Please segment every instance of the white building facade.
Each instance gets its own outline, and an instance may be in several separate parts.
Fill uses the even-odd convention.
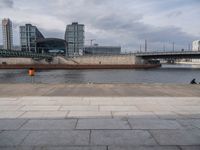
[[[193,41],[192,46],[192,51],[200,51],[200,40],[195,40],[197,41]],[[200,64],[200,59],[193,59],[191,60],[192,64]]]
[[[195,51],[200,51],[200,40],[197,40],[193,42],[192,46],[192,50]]]
[[[65,33],[65,40],[66,40],[68,45],[67,47],[67,51],[66,55],[70,57],[73,57],[81,55],[82,51],[83,53],[84,45],[84,41],[85,37],[84,32],[85,34],[84,29],[84,25],[82,24],[78,24],[78,22],[74,22],[70,25],[67,25]]]
[[[13,36],[12,27],[12,23],[10,19],[5,18],[5,19],[2,20],[2,25],[3,39],[3,48],[7,50],[12,50],[13,46]]]

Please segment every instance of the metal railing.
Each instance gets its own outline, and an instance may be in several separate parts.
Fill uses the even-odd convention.
[[[30,52],[18,51],[12,50],[8,50],[0,49],[0,57],[16,57],[31,58],[41,58],[52,59],[53,56],[49,54],[44,54],[44,53],[42,54]]]

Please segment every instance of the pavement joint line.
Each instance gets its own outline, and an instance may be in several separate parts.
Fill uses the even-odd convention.
[[[151,130],[147,130],[146,128],[146,130],[152,137],[156,143],[157,145],[161,146],[157,140],[156,139],[151,132]]]
[[[28,112],[29,111],[23,111],[25,112],[21,111],[24,112],[15,119],[20,119],[24,114]]]
[[[126,120],[129,126],[129,128],[133,130],[133,129],[130,123],[128,118],[126,118]]]
[[[22,144],[25,140],[31,133],[31,131],[27,131],[28,133],[27,134],[22,140],[19,144],[18,146],[21,146]]]
[[[76,119],[76,121],[74,129],[76,130],[77,128],[78,123],[79,119]]]
[[[63,105],[57,105],[59,106],[57,110],[57,111],[61,111],[61,109]]]
[[[110,111],[111,115],[111,118],[115,118],[114,117],[113,111]]]
[[[90,131],[89,136],[89,145],[91,145],[92,135],[92,130],[88,130]]]
[[[46,92],[42,94],[41,95],[41,96],[45,96],[51,93],[51,90],[52,92],[55,88],[56,90],[56,87],[53,87]]]
[[[180,145],[177,145],[177,147],[179,150],[183,150]]]
[[[20,105],[22,106],[18,108],[17,111],[24,111],[21,109],[27,105]]]
[[[28,123],[29,120],[32,120],[30,119],[26,119],[24,122],[17,130],[21,129],[26,123]]]
[[[69,110],[70,111],[66,111],[66,113],[64,117],[64,119],[69,119],[69,117],[68,117],[71,111]]]

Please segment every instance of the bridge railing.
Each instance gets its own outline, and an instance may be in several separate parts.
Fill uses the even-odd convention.
[[[166,52],[143,52],[133,53],[137,56],[145,56],[152,55],[150,56],[155,55],[178,55],[189,54],[193,55],[194,54],[200,54],[200,51],[170,51]]]
[[[18,57],[33,58],[44,58],[51,59],[53,56],[49,54],[41,54],[30,52],[17,51],[13,50],[8,50],[0,49],[0,57]]]

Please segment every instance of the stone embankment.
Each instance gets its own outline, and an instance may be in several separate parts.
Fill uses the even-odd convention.
[[[54,57],[52,62],[47,62],[44,60],[36,60],[29,58],[1,58],[0,60],[0,64],[24,64],[28,65],[35,64],[54,64],[71,65],[80,64],[91,65],[89,64],[95,65],[100,64],[105,65],[109,64],[110,65],[130,65],[139,64],[143,64],[143,62],[141,59],[137,58],[133,55],[115,55],[113,56],[84,56],[72,58],[67,58],[59,56],[58,57]]]

